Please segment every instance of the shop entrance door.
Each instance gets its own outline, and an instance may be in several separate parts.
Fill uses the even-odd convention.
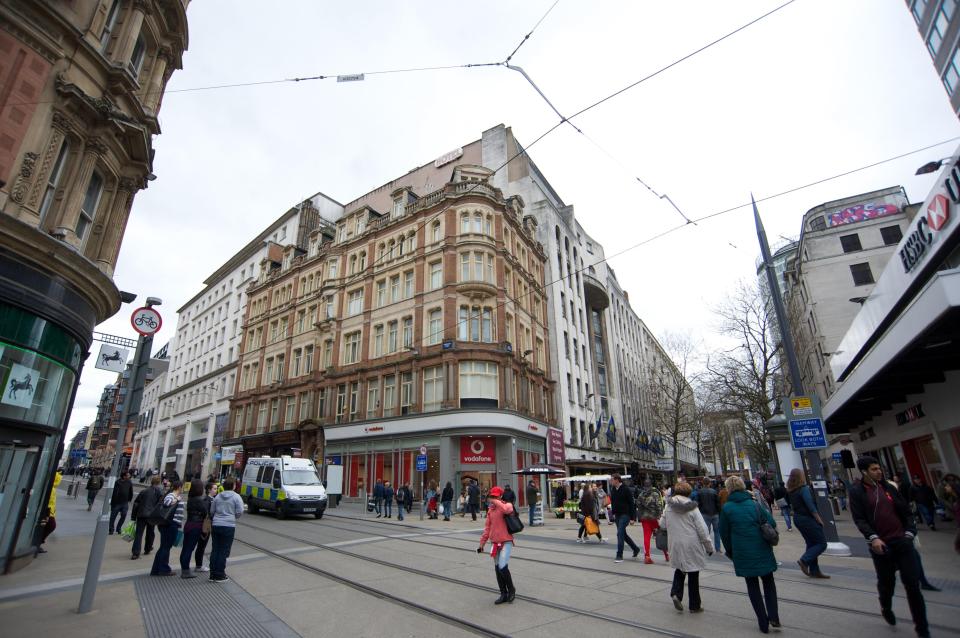
[[[0,574],[5,571],[19,527],[21,513],[34,475],[34,468],[39,450],[37,446],[23,447],[3,444],[0,448]]]

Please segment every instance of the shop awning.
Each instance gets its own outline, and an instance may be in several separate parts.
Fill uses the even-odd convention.
[[[823,407],[823,415],[828,433],[841,433],[858,426],[888,410],[893,405],[905,402],[908,395],[923,393],[925,385],[945,382],[945,372],[960,369],[960,268],[938,272],[864,357]]]
[[[620,463],[599,461],[577,460],[569,460],[565,463],[568,467],[573,468],[609,470],[614,469],[624,469],[624,464]]]
[[[557,469],[544,465],[539,465],[535,466],[532,466],[512,472],[512,474],[519,475],[548,475],[565,474],[565,471]]]

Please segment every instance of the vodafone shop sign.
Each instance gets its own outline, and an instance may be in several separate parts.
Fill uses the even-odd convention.
[[[492,464],[496,462],[496,453],[495,449],[496,441],[495,437],[460,437],[460,459],[462,464]]]

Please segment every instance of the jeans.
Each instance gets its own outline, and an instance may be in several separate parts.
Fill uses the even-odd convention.
[[[383,504],[384,512],[384,516],[388,517],[392,516],[392,499],[384,499]]]
[[[375,500],[375,504],[374,511],[378,514],[376,515],[380,515],[382,514],[381,507],[383,500],[381,497],[375,497],[374,502]]]
[[[212,549],[210,559],[210,579],[221,579],[226,577],[225,570],[227,558],[229,557],[235,533],[235,527],[227,526],[212,526]]]
[[[882,555],[871,553],[877,575],[877,585],[881,609],[890,609],[895,587],[896,570],[900,570],[900,578],[906,592],[909,606],[917,635],[926,635],[929,630],[927,622],[925,603],[920,588],[919,563],[912,540],[904,538],[885,543],[888,551]]]
[[[779,623],[779,617],[777,603],[777,595],[773,572],[759,577],[754,576],[745,578],[749,598],[756,614],[761,631],[768,632],[770,621]],[[763,594],[761,595],[760,581],[762,581],[763,589]]]
[[[847,511],[847,495],[837,496],[841,509],[845,511],[846,509]]]
[[[146,518],[141,518],[136,520],[136,529],[132,549],[132,556],[140,556],[141,544],[144,537],[144,532],[146,532],[146,538],[144,546],[145,553],[149,553],[153,548],[155,537],[155,525],[148,523]]]
[[[404,504],[401,502],[397,502],[397,510],[398,514],[397,518],[399,522],[400,521],[404,520]]]
[[[468,504],[466,507],[466,513],[471,514],[472,520],[476,521],[477,519],[478,506],[474,504]]]
[[[197,569],[203,566],[204,553],[210,537],[209,535],[205,536],[201,533],[196,547],[195,556],[195,565]]]
[[[451,509],[452,501],[448,500],[446,501],[442,501],[441,504],[443,511],[443,515],[445,520],[449,520],[451,515]]]
[[[712,516],[703,516],[703,518],[707,527],[708,531],[712,530],[713,534],[715,551],[720,551],[720,545],[721,543],[719,531],[719,515],[714,515]]]
[[[916,504],[918,514],[920,515],[925,523],[928,527],[932,527],[935,525],[935,521],[932,509],[926,505],[918,502]]]
[[[827,545],[823,529],[817,521],[811,517],[797,514],[794,520],[796,526],[801,533],[806,543],[806,550],[800,560],[809,567],[811,573],[819,573],[818,557],[825,551]]]
[[[617,546],[616,557],[619,559],[623,557],[623,549],[625,541],[636,554],[640,553],[640,549],[630,537],[627,533],[627,527],[631,520],[629,514],[621,514],[616,516],[617,534]]]
[[[180,566],[183,571],[188,571],[190,568],[191,559],[202,534],[202,523],[198,522],[190,522],[185,524],[184,529],[184,536],[181,549],[180,560]]]
[[[675,596],[682,601],[683,595],[683,588],[685,577],[689,575],[688,586],[689,595],[688,600],[688,606],[691,611],[698,610],[701,606],[701,601],[699,589],[699,572],[697,571],[686,573],[676,568],[674,575],[671,591],[671,596]]]
[[[87,500],[88,504],[88,511],[96,499],[99,490],[88,490]]]
[[[180,526],[175,523],[169,523],[168,525],[160,527],[160,546],[156,553],[150,574],[157,575],[168,573],[172,571],[169,565],[169,560],[170,550],[173,546]]]
[[[532,504],[528,507],[529,521],[529,525],[531,528],[534,524],[534,516],[537,506],[538,505]]]
[[[513,543],[508,541],[503,544],[501,549],[494,558],[499,569],[502,569],[508,566],[508,563],[512,550]]]
[[[787,505],[781,508],[781,512],[785,520],[787,530],[792,529],[791,520],[791,505]]]
[[[120,533],[128,511],[128,503],[123,503],[121,504],[113,505],[111,509],[109,531],[111,533],[115,532]],[[119,514],[119,520],[115,525],[115,520]]]

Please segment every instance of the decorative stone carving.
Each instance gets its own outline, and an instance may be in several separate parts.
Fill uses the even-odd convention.
[[[25,193],[28,187],[30,178],[31,178],[38,155],[32,152],[27,152],[24,156],[19,173],[11,193],[11,198],[16,202],[22,204]]]
[[[118,189],[121,191],[125,191],[128,193],[132,193],[138,190],[138,181],[128,177],[123,177],[118,180]]]
[[[53,127],[65,133],[70,132],[73,130],[72,122],[68,116],[58,111],[54,111],[52,118],[52,123]]]
[[[33,207],[37,205],[42,191],[44,182],[50,170],[64,138],[64,130],[60,128],[54,128],[47,148],[44,155],[40,168],[36,173],[37,177],[34,182],[27,205]],[[64,115],[54,112],[54,120],[56,121],[58,115],[62,118]]]
[[[106,154],[108,150],[107,146],[100,138],[91,138],[86,141],[85,150],[88,152],[92,152],[101,156]]]

